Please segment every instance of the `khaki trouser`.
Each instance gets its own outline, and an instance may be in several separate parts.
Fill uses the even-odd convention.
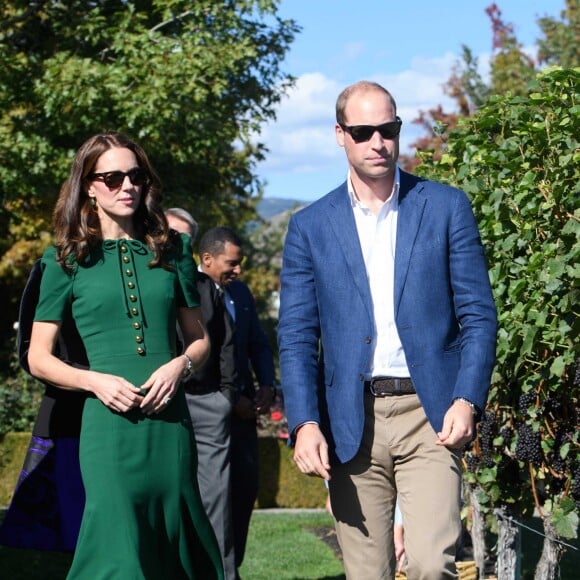
[[[338,538],[343,555],[346,577],[350,580],[369,580],[392,579],[395,575],[393,532],[393,517],[397,495],[403,516],[405,547],[408,564],[406,571],[409,580],[456,578],[455,553],[461,532],[460,511],[461,466],[459,453],[435,444],[436,436],[426,417],[417,395],[404,395],[376,398],[366,392],[365,397],[366,420],[362,444],[358,454],[349,463],[332,467],[329,489]]]

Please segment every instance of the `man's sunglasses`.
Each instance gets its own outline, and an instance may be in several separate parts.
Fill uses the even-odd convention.
[[[399,135],[403,121],[397,116],[395,121],[382,124],[377,126],[369,125],[359,125],[349,126],[339,123],[342,130],[350,134],[355,143],[360,143],[369,141],[377,130],[383,139],[394,139]]]
[[[143,185],[147,182],[148,178],[147,172],[141,168],[133,168],[127,172],[117,171],[113,171],[101,173],[93,173],[89,175],[89,179],[101,179],[109,189],[117,189],[121,187],[127,175],[132,185],[139,186]]]

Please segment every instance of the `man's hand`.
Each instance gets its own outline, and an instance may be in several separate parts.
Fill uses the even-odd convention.
[[[396,569],[397,572],[402,572],[405,564],[406,555],[405,551],[404,542],[404,528],[402,524],[395,523],[393,528],[394,538]]]
[[[234,410],[235,415],[242,419],[246,420],[250,420],[256,417],[253,400],[248,397],[244,395],[241,395],[235,405]]]
[[[296,436],[296,443],[294,453],[294,460],[301,472],[308,475],[321,477],[326,480],[330,480],[330,466],[328,456],[328,446],[325,438],[317,424],[311,423],[307,423],[299,427]]]
[[[475,423],[472,408],[466,403],[458,400],[454,402],[445,415],[442,430],[437,434],[438,438],[436,444],[445,446],[451,449],[461,449],[472,440]]]
[[[274,390],[271,386],[267,386],[261,385],[256,392],[256,395],[254,400],[255,408],[257,414],[265,414],[269,412],[271,404],[273,403],[274,395]]]

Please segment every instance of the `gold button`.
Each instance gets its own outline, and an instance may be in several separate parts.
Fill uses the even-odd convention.
[[[132,277],[133,275],[133,274],[132,270],[128,269],[125,272],[128,277]]]
[[[143,341],[143,337],[138,335],[135,337],[135,341],[138,343],[142,343]]]
[[[135,322],[133,325],[136,330],[142,329],[141,328],[141,324],[139,322]]]
[[[128,250],[126,246],[121,244],[120,246],[120,250],[122,253],[126,253]]]
[[[130,262],[130,258],[127,256],[123,256],[123,262],[128,263]]]
[[[132,314],[136,316],[137,314],[138,316],[138,309],[136,308],[132,308],[131,311]]]
[[[135,302],[137,301],[137,297],[135,295],[131,294],[129,297],[130,301]]]
[[[135,288],[135,283],[131,281],[129,281],[127,285],[131,289]]]
[[[145,354],[145,350],[141,347],[139,347],[137,348],[137,352],[140,356],[141,355]]]

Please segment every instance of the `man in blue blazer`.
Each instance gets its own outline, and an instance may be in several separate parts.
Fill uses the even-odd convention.
[[[233,316],[235,325],[236,366],[239,382],[239,396],[232,415],[231,434],[231,480],[235,562],[238,569],[242,564],[244,557],[250,521],[253,509],[259,490],[259,465],[257,425],[257,416],[268,412],[275,395],[275,372],[272,348],[258,318],[254,297],[246,284],[236,279],[226,286],[226,304]]]
[[[484,408],[495,358],[496,316],[482,245],[468,199],[462,191],[404,173],[398,166],[400,121],[392,95],[379,84],[363,81],[346,88],[337,99],[335,132],[338,144],[345,150],[349,168],[347,182],[290,218],[283,259],[279,339],[281,378],[295,461],[301,472],[328,480],[333,511],[347,578],[393,578],[396,570],[392,531],[395,502],[397,495],[403,516],[408,578],[455,578],[455,549],[460,533],[460,449],[473,438],[476,415]]]

